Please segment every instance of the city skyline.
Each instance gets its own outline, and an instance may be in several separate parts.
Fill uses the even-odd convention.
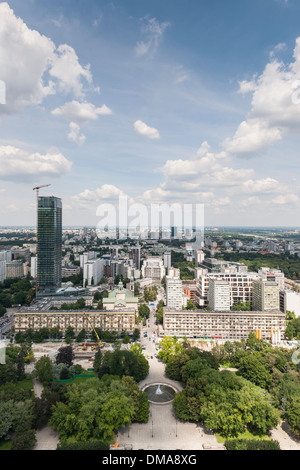
[[[147,207],[152,203],[205,204],[204,226],[283,226],[298,227],[296,215],[300,203],[299,169],[297,152],[300,117],[299,91],[300,85],[300,28],[297,23],[300,7],[295,1],[268,0],[241,5],[233,1],[192,1],[188,10],[180,0],[163,2],[128,1],[102,2],[90,0],[88,9],[83,1],[43,2],[13,0],[0,3],[0,80],[6,87],[5,103],[0,103],[0,214],[1,226],[35,226],[35,198],[31,188],[38,184],[51,183],[51,188],[43,191],[43,196],[55,195],[64,201],[63,226],[97,226],[96,210],[100,204],[116,204],[120,196],[126,196],[130,204],[137,203]]]

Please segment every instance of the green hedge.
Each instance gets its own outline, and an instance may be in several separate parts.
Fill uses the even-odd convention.
[[[225,441],[225,446],[227,450],[280,450],[280,447],[278,441],[270,440],[260,440],[250,439],[252,440],[244,439],[230,439]]]
[[[102,441],[88,441],[86,442],[76,442],[70,443],[62,442],[57,446],[57,450],[80,450],[78,451],[85,450],[109,450],[109,444],[106,443]]]

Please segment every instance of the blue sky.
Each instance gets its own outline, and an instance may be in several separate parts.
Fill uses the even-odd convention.
[[[217,0],[112,1],[78,0],[49,1],[41,0],[14,0],[0,3],[0,80],[6,84],[6,102],[0,105],[0,225],[35,224],[35,200],[32,188],[38,184],[52,184],[42,192],[63,198],[65,225],[97,225],[96,209],[102,203],[115,203],[120,195],[127,195],[131,204],[174,203],[205,204],[205,225],[299,225],[298,219],[300,196],[299,175],[300,75],[300,3],[296,0],[231,1]]]

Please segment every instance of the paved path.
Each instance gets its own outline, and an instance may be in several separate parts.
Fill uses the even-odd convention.
[[[295,438],[291,432],[288,423],[284,421],[280,423],[280,424],[276,429],[272,429],[270,433],[272,439],[277,440],[279,443],[281,451],[282,450],[300,450],[300,440]]]
[[[51,427],[47,425],[41,429],[36,432],[36,443],[33,450],[56,450],[57,446],[59,442],[59,438],[57,433],[53,431]],[[36,379],[33,380],[34,390],[35,396],[40,398],[43,390],[43,385]]]

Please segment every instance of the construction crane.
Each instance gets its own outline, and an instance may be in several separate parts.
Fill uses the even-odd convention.
[[[36,276],[36,295],[38,290],[37,275],[37,268],[38,250],[38,206],[39,194],[39,190],[42,188],[49,187],[50,185],[51,184],[48,184],[44,185],[38,186],[32,189],[37,192],[36,193],[37,197],[36,201],[37,221],[36,240],[36,272],[35,270]]]
[[[94,327],[90,320],[90,319],[86,312],[84,312],[84,314],[86,317],[90,325],[94,332],[98,342],[99,348],[103,348],[104,346],[104,345],[101,341],[97,333],[97,332]]]

